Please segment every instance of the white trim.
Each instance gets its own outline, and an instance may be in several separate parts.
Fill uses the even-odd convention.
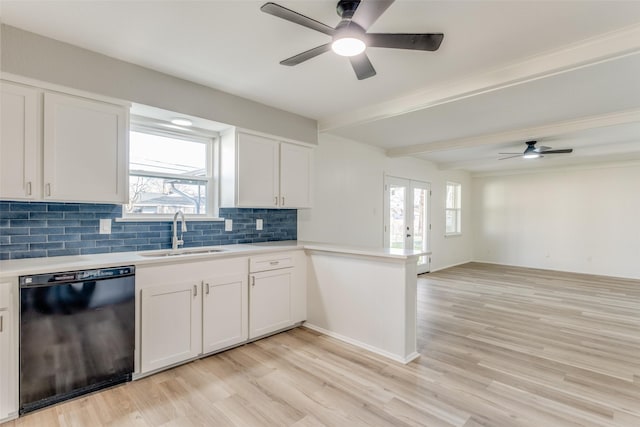
[[[549,173],[566,172],[573,171],[592,170],[631,167],[635,167],[640,166],[640,160],[629,160],[627,161],[605,162],[598,162],[576,165],[571,165],[541,168],[537,168],[533,170],[511,170],[497,171],[479,172],[471,173],[471,178],[479,178],[499,176],[524,175],[528,174]]]
[[[73,88],[51,83],[6,72],[0,72],[0,79],[20,84],[34,87],[34,88],[43,90],[62,93],[92,100],[96,100],[129,108],[131,107],[131,102],[123,99],[115,98]]]
[[[403,364],[407,364],[419,357],[420,353],[414,352],[405,357],[404,358],[394,354],[351,338],[327,330],[318,326],[309,323],[305,321],[302,326],[336,339],[363,349],[376,354]]]
[[[406,96],[353,111],[349,114],[332,115],[318,120],[318,130],[323,132],[397,116],[490,92],[564,73],[640,53],[640,25],[636,25],[598,35],[574,44],[533,56],[521,61],[512,63],[469,78],[441,84],[435,88],[429,87]]]
[[[592,276],[610,278],[616,278],[628,280],[640,280],[640,275],[636,276],[615,276],[602,274],[592,273],[587,273],[582,270],[564,270],[531,266],[516,264],[511,264],[502,262],[498,262],[478,260],[475,259],[467,262],[471,262],[485,264],[498,265],[508,267],[512,267],[532,269],[555,272],[566,273],[579,274],[588,276]]]
[[[448,265],[437,268],[430,271],[430,273],[432,273],[450,268],[451,268],[465,264],[472,262],[476,262],[475,260],[470,259],[461,262]]]
[[[252,135],[263,137],[275,140],[280,142],[284,142],[307,147],[311,147],[313,148],[318,146],[318,144],[314,144],[302,141],[287,138],[275,135],[244,128],[236,127],[229,128],[223,132],[239,132]]]
[[[590,129],[640,122],[640,109],[632,109],[613,113],[591,116],[539,126],[477,136],[446,140],[391,149],[386,151],[386,155],[390,157],[398,157],[449,150],[483,146],[489,146],[517,141],[524,141],[528,139],[542,139],[553,136],[572,133]]]

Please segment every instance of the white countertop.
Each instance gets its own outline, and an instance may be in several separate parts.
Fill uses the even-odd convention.
[[[143,256],[144,252],[121,252],[101,254],[37,258],[0,261],[0,278],[34,274],[40,274],[57,272],[129,265],[141,266],[145,265],[188,262],[193,260],[214,259],[300,249],[344,254],[405,260],[424,255],[428,255],[432,252],[386,248],[371,248],[334,244],[297,241],[276,241],[252,244],[242,244],[205,247],[184,248],[184,250],[215,249],[221,249],[222,252],[184,255],[169,257],[163,256],[153,257]],[[146,251],[146,253],[161,252],[165,251]]]

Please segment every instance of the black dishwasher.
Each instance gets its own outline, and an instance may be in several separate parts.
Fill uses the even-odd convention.
[[[25,276],[20,277],[20,414],[25,413],[90,392],[131,380],[134,364],[135,330],[135,266],[120,267]]]

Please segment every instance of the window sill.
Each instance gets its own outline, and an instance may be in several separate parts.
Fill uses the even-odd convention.
[[[446,238],[451,237],[457,237],[462,236],[462,233],[447,233],[443,236]]]
[[[173,222],[173,216],[165,216],[161,217],[157,216],[141,216],[137,217],[127,217],[115,218],[115,222]],[[185,216],[185,222],[221,222],[225,220],[224,218],[214,217],[195,217]]]

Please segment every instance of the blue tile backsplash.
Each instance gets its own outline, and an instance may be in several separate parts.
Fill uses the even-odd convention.
[[[99,234],[99,218],[121,218],[123,206],[108,204],[29,202],[0,201],[0,260],[131,251],[166,249],[171,247],[172,221],[154,222],[112,222],[112,234]],[[297,236],[297,210],[247,209],[221,208],[218,216],[233,220],[233,232],[224,232],[224,221],[187,221],[189,231],[184,234],[184,247],[190,247],[287,240],[295,240]],[[263,230],[257,232],[255,224],[258,217],[264,220]]]

